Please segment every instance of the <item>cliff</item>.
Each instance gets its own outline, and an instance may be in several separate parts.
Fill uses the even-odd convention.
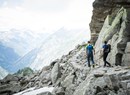
[[[107,16],[108,15],[112,15],[112,19],[111,17],[112,21],[117,12],[121,7],[123,7],[127,9],[129,9],[130,7],[130,1],[128,0],[95,0],[93,4],[93,14],[92,19],[90,24],[91,36],[91,40],[94,44],[95,43],[101,30],[105,20]]]
[[[130,40],[130,31],[129,33],[130,27],[130,22],[129,24],[130,16],[130,9],[127,9],[122,7],[120,10],[118,10],[116,15],[108,15],[100,32],[97,40],[95,44],[95,48],[96,52],[95,59],[96,59],[98,64],[101,63],[101,53],[100,51],[103,45],[104,40],[105,41],[108,41],[109,44],[111,44],[111,51],[108,56],[108,59],[111,64],[115,65],[119,65],[124,66],[122,65],[128,66],[130,65],[129,63],[130,61],[128,57],[129,56],[130,56],[129,50],[130,46],[129,48]]]

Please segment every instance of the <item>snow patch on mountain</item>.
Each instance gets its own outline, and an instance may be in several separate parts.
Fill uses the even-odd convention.
[[[37,55],[36,59],[34,61],[30,66],[32,69],[41,69],[45,66],[51,64],[49,63],[56,59],[61,57],[63,55],[67,54],[68,52],[69,51],[75,48],[76,45],[83,42],[84,41],[85,41],[89,40],[90,36],[88,34],[87,36],[87,31],[85,30],[67,30],[63,28],[60,29],[56,32],[50,36],[43,42],[41,48],[40,46],[39,53]]]

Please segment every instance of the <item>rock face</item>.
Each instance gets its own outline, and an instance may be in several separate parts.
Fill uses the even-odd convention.
[[[123,56],[129,55],[128,50],[129,45],[127,45],[127,43],[130,42],[130,34],[129,29],[130,31],[130,25],[129,21],[130,17],[130,10],[128,9],[126,9],[122,7],[117,13],[115,17],[113,16],[115,15],[108,15],[105,21],[100,33],[99,32],[99,36],[95,44],[96,50],[96,55],[95,57],[97,62],[100,63],[101,63],[101,53],[100,51],[103,45],[104,40],[105,41],[108,41],[109,44],[111,44],[111,52],[109,54],[108,59],[111,64],[118,65],[124,65],[124,63],[128,63],[128,58],[122,59]],[[112,21],[111,18],[114,18]],[[126,45],[128,46],[126,48]],[[126,49],[126,52],[125,50]]]
[[[127,9],[129,9],[130,7],[130,1],[128,0],[95,0],[93,4],[93,9],[94,7],[93,12],[93,14],[92,19],[90,24],[91,36],[91,40],[94,44],[95,43],[101,30],[105,20],[108,14],[109,15],[113,15],[113,17],[115,16],[117,12],[122,6],[126,8]],[[111,19],[113,19],[112,17]]]
[[[130,58],[129,60],[130,54],[130,42],[128,42],[125,50],[125,54],[123,56],[122,61],[122,65],[126,66],[130,66]]]

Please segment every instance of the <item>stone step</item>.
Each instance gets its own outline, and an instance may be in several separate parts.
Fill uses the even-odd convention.
[[[123,80],[125,81],[121,81],[120,83],[123,88],[123,89],[127,89],[127,86],[129,82],[130,84],[130,80]]]
[[[122,76],[121,77],[122,82],[124,80],[130,80],[130,75],[124,75]]]

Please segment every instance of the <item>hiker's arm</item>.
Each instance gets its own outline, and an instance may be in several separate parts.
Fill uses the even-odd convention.
[[[93,50],[95,56],[95,49],[93,45]]]
[[[95,49],[93,49],[94,53],[95,56]]]

